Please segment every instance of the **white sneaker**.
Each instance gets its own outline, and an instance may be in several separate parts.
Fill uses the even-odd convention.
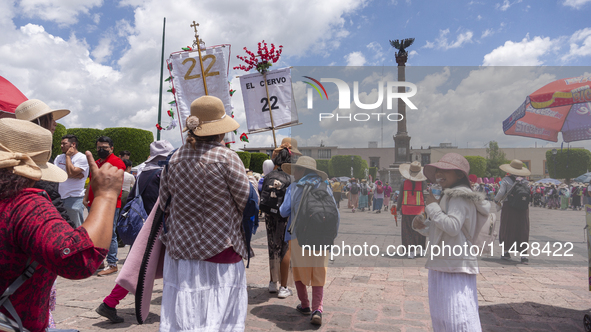
[[[285,287],[281,287],[278,294],[278,298],[287,298],[289,296],[293,295],[292,291],[289,288]]]
[[[415,257],[415,253],[413,252],[409,252],[408,257],[408,259],[414,259]]]
[[[277,283],[275,282],[270,282],[269,285],[269,293],[277,293],[278,289],[277,288]]]

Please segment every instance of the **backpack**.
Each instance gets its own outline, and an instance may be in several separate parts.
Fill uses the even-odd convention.
[[[127,245],[132,245],[148,217],[148,214],[145,210],[142,197],[143,192],[147,188],[153,177],[153,176],[159,172],[154,172],[148,180],[147,184],[140,193],[139,188],[139,177],[135,187],[135,196],[132,200],[127,202],[121,212],[117,221],[117,232],[123,243]]]
[[[467,229],[463,226],[461,230],[467,240],[471,245],[475,245],[479,247],[482,253],[490,255],[492,254],[490,243],[494,243],[497,234],[495,231],[496,229],[497,217],[496,213],[490,213],[487,215],[482,214],[477,211],[477,218],[475,228],[475,232],[473,237],[470,236]],[[449,211],[449,199],[446,205],[446,211]]]
[[[377,194],[381,194],[385,191],[384,190],[382,185],[377,185],[376,188],[376,192]]]
[[[271,215],[278,216],[280,217],[279,208],[283,202],[286,191],[291,182],[290,176],[282,170],[278,169],[268,173],[265,177],[260,197],[260,210]]]
[[[368,189],[367,185],[363,184],[361,186],[361,195],[368,195]]]
[[[245,267],[249,268],[250,257],[253,257],[251,250],[251,244],[252,235],[256,234],[256,231],[259,225],[258,213],[259,209],[258,196],[255,189],[252,184],[249,183],[250,190],[249,197],[247,203],[243,212],[242,224],[245,234],[245,243],[248,253],[247,266]]]
[[[358,187],[357,183],[353,183],[351,186],[351,194],[355,195],[359,193],[359,185]]]
[[[317,188],[313,188],[312,185],[305,185],[303,191],[302,198],[293,222],[289,229],[290,235],[294,227],[299,245],[302,246],[306,245],[315,246],[333,245],[335,239],[338,231],[339,217],[338,210],[334,199],[327,190],[326,182],[322,182]]]
[[[510,191],[507,197],[508,199],[508,204],[512,207],[518,210],[523,210],[527,209],[531,200],[531,196],[527,180],[516,180]]]

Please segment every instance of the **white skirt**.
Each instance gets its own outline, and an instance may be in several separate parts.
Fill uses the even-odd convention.
[[[482,331],[479,316],[478,305],[477,282],[477,275],[473,274],[459,273],[451,273],[429,270],[428,279],[428,289],[430,312],[434,331],[437,332],[443,331],[448,332],[477,332]]]
[[[248,297],[244,264],[242,261],[231,264],[224,264],[193,260],[175,260],[170,258],[166,252],[164,262],[163,289],[160,324],[160,331],[178,331],[191,332],[222,331],[232,332],[237,331],[244,331],[248,304]]]

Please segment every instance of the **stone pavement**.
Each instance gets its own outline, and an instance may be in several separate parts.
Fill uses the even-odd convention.
[[[338,257],[329,265],[324,304],[323,325],[319,328],[312,326],[306,318],[294,310],[298,302],[296,294],[286,299],[279,299],[267,290],[269,277],[265,228],[263,222],[252,242],[256,257],[252,258],[247,273],[249,303],[246,331],[300,331],[309,330],[334,331],[431,331],[428,297],[427,271],[424,267],[427,258],[408,259],[400,256]],[[484,331],[583,331],[583,317],[591,308],[591,296],[588,285],[587,250],[583,230],[585,223],[584,211],[561,211],[530,207],[530,242],[550,243],[569,241],[573,243],[572,257],[530,257],[530,265],[519,264],[518,259],[503,262],[498,251],[493,256],[480,259],[481,273],[478,277],[480,316]],[[130,295],[118,306],[118,311],[126,320],[122,324],[111,324],[93,311],[113,288],[116,275],[104,277],[94,276],[84,280],[67,280],[59,277],[57,284],[58,293],[56,310],[54,316],[59,328],[77,328],[83,331],[158,331],[162,282],[157,280],[147,323],[137,325],[134,314],[134,298]],[[352,213],[341,204],[341,227],[336,243],[378,245],[382,253],[389,244],[400,245],[400,220],[397,228],[390,213],[372,214],[365,212]],[[120,248],[120,257],[125,258],[127,248]],[[566,253],[564,249],[555,253]]]

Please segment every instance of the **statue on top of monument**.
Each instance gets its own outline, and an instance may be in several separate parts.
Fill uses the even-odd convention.
[[[390,40],[390,45],[400,51],[396,53],[396,57],[403,56],[407,56],[408,52],[405,49],[412,45],[415,39],[416,38],[408,38],[401,41],[399,40],[393,40],[395,41]]]

